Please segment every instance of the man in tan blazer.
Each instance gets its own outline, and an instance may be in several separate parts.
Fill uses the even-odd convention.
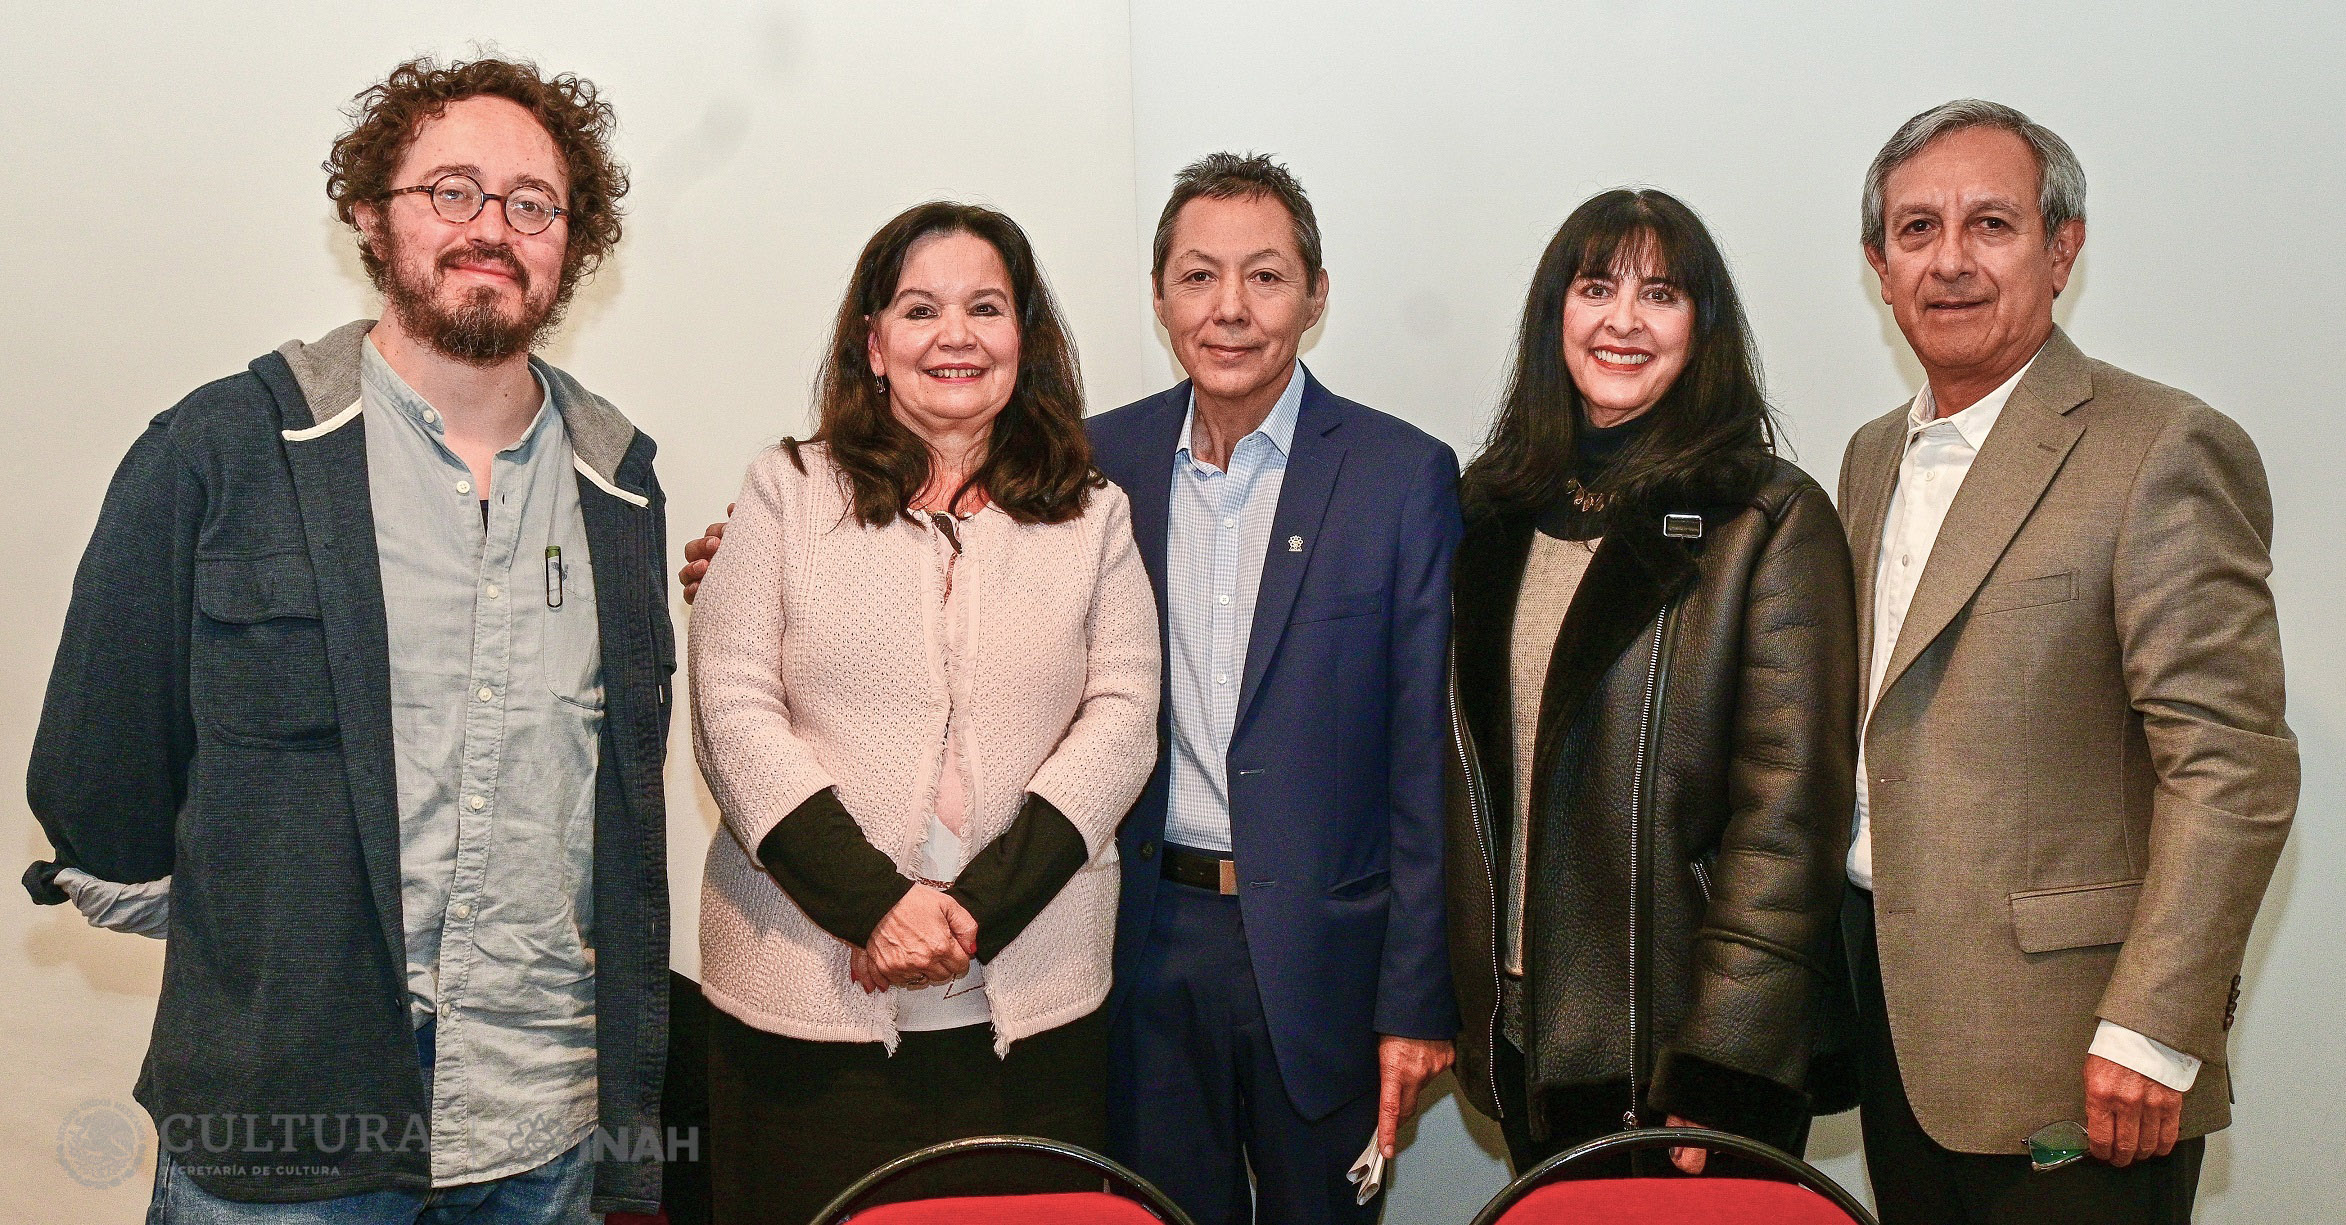
[[[2299,781],[2270,589],[2271,502],[2258,453],[2240,427],[2195,398],[2086,357],[2054,324],[2051,310],[2084,241],[2083,172],[2062,139],[2010,108],[1966,99],[1910,119],[1875,159],[1866,186],[1864,251],[1929,382],[1910,403],[1860,429],[1845,453],[1839,501],[1857,563],[1861,650],[1869,683],[1846,929],[1859,1009],[1864,1143],[1883,1222],[2188,1221],[2206,1134],[2230,1122],[2226,1049],[2247,937],[2294,813]],[[2032,1168],[2027,1138],[2061,1120],[2084,1125],[2090,1156],[2047,1172]]]

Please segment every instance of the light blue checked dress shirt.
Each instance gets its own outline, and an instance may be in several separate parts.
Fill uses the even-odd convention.
[[[1166,561],[1167,662],[1172,716],[1169,800],[1165,837],[1169,843],[1204,851],[1231,851],[1227,763],[1260,580],[1299,413],[1305,379],[1299,363],[1265,422],[1234,445],[1226,472],[1197,460],[1190,445],[1196,418],[1194,393],[1180,433],[1173,466]]]

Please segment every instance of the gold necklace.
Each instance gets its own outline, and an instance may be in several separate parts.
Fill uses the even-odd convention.
[[[1617,494],[1611,492],[1599,492],[1588,490],[1576,476],[1567,479],[1566,490],[1577,510],[1585,514],[1603,513],[1615,502]]]

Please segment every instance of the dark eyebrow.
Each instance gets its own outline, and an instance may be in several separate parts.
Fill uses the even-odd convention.
[[[515,176],[514,188],[527,187],[534,187],[548,195],[559,199],[561,194],[552,184],[536,176],[524,174]]]
[[[1286,257],[1284,252],[1277,248],[1264,248],[1243,257],[1237,262],[1242,266],[1266,258],[1280,259]],[[1192,248],[1180,253],[1175,259],[1193,259],[1212,265],[1219,266],[1219,261],[1204,251]]]
[[[1609,281],[1630,279],[1628,270],[1613,270],[1601,274],[1585,271],[1578,273],[1574,278],[1575,283],[1583,281]],[[1668,276],[1646,276],[1639,279],[1639,287],[1660,286],[1675,289],[1683,288],[1675,278]]]
[[[1890,228],[1900,228],[1913,221],[1920,219],[1938,220],[1943,211],[1935,205],[1918,203],[1889,206],[1885,211],[1885,223]]]
[[[927,289],[915,286],[900,287],[894,298],[890,300],[891,307],[909,297],[916,297],[933,302],[939,301],[938,295]],[[1004,302],[1010,302],[1012,298],[1008,291],[994,286],[987,286],[979,289],[970,295],[972,301],[989,298],[999,299]]]
[[[464,174],[478,182],[485,176],[480,167],[470,163],[445,163],[424,172],[425,183],[433,183],[450,174]],[[515,176],[514,188],[533,187],[559,199],[561,194],[553,185],[534,175],[523,174]]]

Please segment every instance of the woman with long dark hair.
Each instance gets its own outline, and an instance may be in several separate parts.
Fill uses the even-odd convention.
[[[1825,491],[1777,455],[1747,324],[1719,249],[1692,210],[1658,190],[1612,190],[1581,204],[1551,240],[1528,292],[1510,386],[1485,450],[1462,477],[1468,529],[1457,559],[1448,923],[1463,1018],[1459,1078],[1470,1101],[1500,1122],[1517,1168],[1613,1130],[1680,1123],[1722,1128],[1799,1152],[1810,1120],[1806,1079],[1815,1016],[1829,986],[1829,933],[1841,898],[1839,865],[1852,814],[1856,650],[1849,552]],[[1679,1150],[1679,1169],[1700,1170],[1702,1154]]]
[[[839,312],[818,389],[819,425],[809,441],[787,440],[753,462],[725,543],[699,589],[690,642],[696,756],[724,818],[709,854],[702,914],[703,987],[710,1002],[711,1166],[717,1221],[802,1223],[857,1177],[887,1160],[943,1140],[984,1133],[1032,1134],[1104,1148],[1109,968],[1118,886],[1114,831],[1155,761],[1160,652],[1153,596],[1130,530],[1127,500],[1090,467],[1075,355],[1024,234],[1007,216],[981,207],[932,202],[896,217],[867,244]]]

